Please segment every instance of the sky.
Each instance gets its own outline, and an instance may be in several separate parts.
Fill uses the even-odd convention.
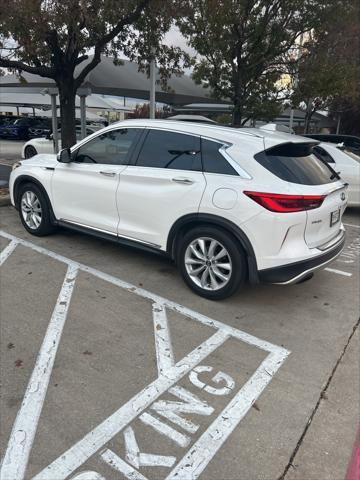
[[[177,46],[181,48],[186,52],[192,55],[196,54],[195,50],[188,46],[186,40],[176,26],[173,26],[165,36],[164,41],[164,43],[170,46]]]

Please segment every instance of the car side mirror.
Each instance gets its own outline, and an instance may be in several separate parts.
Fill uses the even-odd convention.
[[[70,148],[65,148],[60,151],[57,156],[57,160],[62,163],[69,163],[72,161]]]

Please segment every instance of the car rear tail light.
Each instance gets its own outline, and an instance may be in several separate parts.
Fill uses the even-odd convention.
[[[326,196],[324,195],[290,195],[269,193],[246,191],[244,191],[244,194],[268,210],[275,212],[285,213],[296,212],[315,209],[321,206]]]

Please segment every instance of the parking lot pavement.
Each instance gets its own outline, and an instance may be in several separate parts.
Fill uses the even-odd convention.
[[[21,151],[24,141],[0,139],[0,188],[8,187],[8,184],[11,171],[11,167],[14,162],[21,159]]]
[[[349,211],[344,218],[348,231],[346,247],[339,259],[309,281],[295,286],[260,285],[248,288],[223,302],[211,302],[197,296],[186,288],[172,263],[164,258],[64,230],[48,237],[39,238],[26,234],[13,208],[1,207],[1,355],[3,395],[0,404],[2,424],[1,449],[3,453],[2,480],[18,478],[87,480],[205,478],[211,480],[271,480],[289,476],[295,463],[305,475],[308,459],[303,449],[313,440],[311,427],[321,428],[321,419],[334,422],[334,432],[342,430],[342,449],[334,449],[327,466],[335,472],[340,457],[344,466],[344,451],[350,457],[358,421],[359,389],[355,388],[359,373],[358,362],[344,371],[359,319],[359,242],[358,211]],[[351,406],[333,416],[324,416],[321,401],[326,393],[332,395],[332,388],[342,388],[344,402],[351,397]],[[332,441],[327,438],[316,435],[319,449]],[[339,376],[345,380],[336,387],[331,382]],[[352,389],[348,396],[343,389]],[[313,424],[307,429],[309,418]]]
[[[16,140],[0,139],[0,163],[4,163],[9,164],[21,158],[21,151],[23,146],[25,142],[24,140]]]

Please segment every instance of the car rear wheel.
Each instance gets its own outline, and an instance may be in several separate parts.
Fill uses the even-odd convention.
[[[31,145],[27,146],[25,149],[24,155],[25,153],[25,158],[30,158],[38,154],[37,150]]]
[[[190,288],[198,294],[208,299],[219,300],[231,296],[245,281],[247,274],[247,266],[246,257],[241,247],[231,235],[224,231],[215,227],[198,227],[186,233],[180,243],[178,254],[178,266],[185,281]]]
[[[30,233],[37,236],[44,236],[50,234],[55,228],[51,221],[50,207],[47,198],[40,188],[34,184],[29,183],[20,187],[19,196],[19,212],[22,223],[26,230]]]

